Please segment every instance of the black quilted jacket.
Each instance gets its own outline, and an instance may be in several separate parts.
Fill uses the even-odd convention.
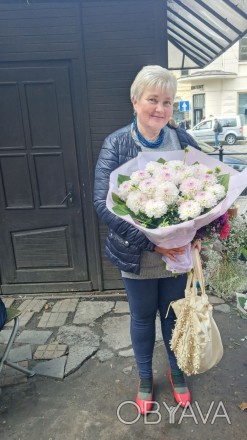
[[[112,171],[131,159],[137,156],[141,149],[134,141],[131,135],[131,125],[116,131],[108,136],[104,142],[97,162],[95,174],[94,199],[94,204],[98,215],[108,226],[109,230],[106,239],[105,253],[113,263],[121,270],[134,273],[139,275],[140,269],[140,259],[142,250],[154,252],[154,244],[148,240],[144,234],[125,221],[110,212],[106,207],[106,199],[109,187],[109,178]],[[200,149],[195,141],[184,129],[176,128],[177,134],[183,150],[188,144],[198,149]],[[170,128],[174,128],[169,125]]]

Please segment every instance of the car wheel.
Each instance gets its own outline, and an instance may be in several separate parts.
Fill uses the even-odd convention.
[[[233,134],[228,134],[225,139],[226,143],[229,145],[234,145],[236,141],[236,136]]]

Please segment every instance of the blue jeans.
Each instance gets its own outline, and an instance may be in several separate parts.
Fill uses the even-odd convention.
[[[215,144],[215,146],[218,146],[219,144],[219,132],[214,132]]]
[[[187,275],[183,274],[176,277],[163,278],[159,279],[148,279],[142,280],[136,279],[122,278],[127,292],[127,294],[130,310],[131,321],[130,330],[132,344],[135,355],[138,370],[140,378],[150,378],[152,375],[152,361],[155,342],[155,323],[157,312],[159,310],[163,338],[168,355],[171,368],[178,369],[176,358],[169,345],[172,335],[172,331],[175,324],[175,315],[171,306],[167,318],[165,318],[170,302],[176,300],[183,298],[187,280]]]

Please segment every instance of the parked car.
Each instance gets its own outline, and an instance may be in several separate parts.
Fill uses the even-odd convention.
[[[236,158],[233,156],[223,156],[223,162],[228,165],[235,169],[236,170],[240,172],[244,170],[247,166],[247,162],[244,162],[243,160]]]
[[[240,172],[244,170],[247,166],[247,154],[246,156],[246,160],[240,159],[237,157],[233,155],[229,155],[223,154],[223,162],[236,170]],[[205,142],[201,141],[197,139],[197,142],[199,146],[203,152],[209,154],[213,154],[216,159],[220,158],[219,157],[219,151],[218,149],[213,147]],[[243,192],[239,195],[243,196],[247,196],[247,188],[245,188]]]
[[[247,153],[246,156],[246,160],[240,159],[232,154],[223,154],[223,162],[228,165],[240,172],[244,170],[247,166]],[[219,150],[208,144],[207,143],[197,139],[197,142],[200,147],[202,151],[210,155],[210,154],[214,155],[215,158],[219,158]]]
[[[206,118],[196,125],[191,129],[186,131],[191,135],[197,140],[201,140],[205,142],[214,142],[214,133],[213,129],[214,125],[214,119],[217,118],[222,127],[222,133],[219,134],[219,142],[225,142],[229,145],[235,144],[237,140],[244,140],[243,131],[244,119],[244,115],[225,115],[223,116],[218,116]]]
[[[247,166],[247,154],[245,160],[240,159],[235,156],[231,154],[229,155],[224,155],[223,153],[223,163],[228,164],[226,165],[230,166],[239,172],[243,171]],[[207,143],[197,139],[197,142],[200,147],[202,151],[210,155],[213,155],[216,159],[219,158],[219,150],[208,144]],[[239,195],[243,196],[247,196],[247,188]]]

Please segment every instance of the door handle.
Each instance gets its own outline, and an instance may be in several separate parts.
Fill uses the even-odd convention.
[[[61,206],[65,201],[69,200],[68,201],[70,206],[74,206],[75,197],[74,192],[74,187],[72,183],[68,183],[67,186],[67,190],[68,192],[64,198],[60,203]]]
[[[71,204],[73,201],[73,197],[71,192],[69,192],[60,203],[61,206],[67,199]]]

